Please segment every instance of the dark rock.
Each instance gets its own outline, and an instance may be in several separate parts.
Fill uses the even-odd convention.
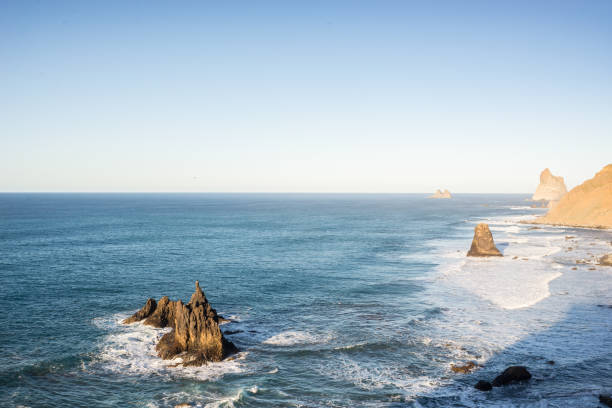
[[[599,397],[599,402],[609,407],[612,407],[612,398],[610,395],[606,395],[600,394]]]
[[[472,243],[470,249],[467,254],[467,256],[479,257],[494,256],[502,256],[501,252],[496,247],[491,233],[488,224],[484,223],[480,223],[475,227],[475,231]]]
[[[451,365],[451,370],[456,373],[459,373],[466,374],[473,370],[473,369],[477,367],[477,364],[471,361],[461,366]]]
[[[503,373],[495,378],[492,383],[493,386],[498,387],[519,382],[528,381],[532,376],[524,366],[512,366],[505,369]]]
[[[552,365],[556,364],[555,363],[555,362],[556,361],[551,360],[547,361],[547,364]]]
[[[492,390],[492,385],[490,382],[482,380],[480,380],[476,383],[475,388],[481,391],[488,391]]]
[[[173,327],[172,331],[163,335],[156,347],[159,356],[164,359],[171,359],[180,354],[183,359],[183,366],[189,366],[194,365],[199,366],[211,361],[220,361],[238,351],[234,344],[224,338],[219,326],[219,319],[217,313],[208,302],[197,281],[196,282],[196,289],[189,302],[185,304],[180,300],[171,302],[166,295],[153,307],[155,303],[154,299],[149,299],[144,307],[133,316],[123,322],[129,324],[146,318],[144,324],[156,327]]]

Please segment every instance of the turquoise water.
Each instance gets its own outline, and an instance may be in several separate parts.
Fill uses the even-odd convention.
[[[547,227],[533,230],[518,220],[542,213],[525,205],[525,195],[458,195],[452,200],[429,200],[422,195],[143,194],[1,194],[0,205],[0,406],[54,407],[99,406],[170,407],[183,402],[193,406],[298,407],[349,407],[596,406],[598,393],[612,391],[612,276],[609,268],[574,263],[610,250],[611,232]],[[208,298],[219,313],[234,320],[222,328],[242,351],[235,360],[196,368],[174,367],[154,356],[153,348],[162,331],[140,325],[122,326],[119,321],[141,307],[149,296],[188,300],[198,279]],[[490,379],[510,364],[526,364],[535,378],[528,384],[481,393],[472,388],[477,379]],[[465,260],[475,222],[488,221],[504,259]],[[450,364],[472,360],[484,366],[473,374],[459,375],[450,372]]]

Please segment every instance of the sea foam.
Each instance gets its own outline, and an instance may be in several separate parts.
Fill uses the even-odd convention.
[[[106,370],[123,374],[144,375],[157,375],[190,378],[201,380],[215,380],[226,374],[244,372],[244,367],[242,363],[248,353],[244,352],[240,353],[232,360],[210,363],[200,367],[183,367],[181,357],[169,360],[164,360],[157,356],[155,347],[160,337],[173,329],[169,328],[159,329],[144,325],[140,322],[128,325],[120,324],[128,315],[122,313],[108,317],[94,319],[94,325],[110,330],[109,334],[103,338],[98,356],[95,362],[101,364],[102,368]]]

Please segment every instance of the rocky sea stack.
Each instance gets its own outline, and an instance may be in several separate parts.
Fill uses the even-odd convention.
[[[159,356],[164,359],[171,359],[177,356],[182,357],[184,366],[198,366],[211,362],[220,361],[238,351],[234,344],[225,339],[219,327],[219,323],[222,319],[211,306],[207,300],[197,281],[195,282],[196,288],[189,302],[185,305],[181,300],[171,301],[166,295],[157,302],[151,298],[147,300],[145,306],[129,318],[122,322],[127,325],[144,319],[144,324],[158,328],[173,327],[172,331],[163,335],[156,347]]]
[[[472,243],[470,249],[467,254],[467,256],[478,257],[499,256],[503,256],[499,250],[496,247],[491,233],[488,224],[484,223],[480,223],[475,227],[475,231]]]
[[[441,199],[448,199],[452,198],[452,196],[448,189],[442,190],[438,189],[434,194],[428,197],[428,198]]]
[[[567,192],[563,177],[558,176],[554,176],[548,168],[547,168],[540,173],[540,183],[537,188],[536,191],[532,197],[532,200],[537,201],[547,201],[551,203],[559,201]]]

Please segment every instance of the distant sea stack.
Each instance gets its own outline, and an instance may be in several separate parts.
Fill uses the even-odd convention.
[[[476,226],[472,243],[469,252],[468,250],[467,256],[476,257],[503,256],[499,250],[496,247],[490,230],[488,224],[484,223],[481,223]]]
[[[548,168],[545,168],[540,175],[540,183],[531,199],[537,201],[548,201],[548,208],[552,208],[567,192],[563,177],[558,176],[554,176]]]
[[[144,324],[159,328],[172,327],[172,331],[163,335],[156,347],[159,356],[164,359],[171,359],[177,356],[183,357],[183,366],[200,366],[209,362],[221,361],[228,356],[238,351],[234,344],[224,338],[219,327],[220,318],[208,302],[197,281],[195,285],[195,290],[188,304],[183,304],[181,300],[171,301],[165,295],[158,303],[153,299],[148,299],[144,307],[131,317],[124,320],[123,324],[130,324],[145,319]]]
[[[612,228],[612,164],[609,164],[596,174],[593,178],[574,188],[562,197],[560,201],[544,216],[529,222],[539,224],[545,224],[595,228]]]
[[[428,198],[439,199],[448,199],[452,198],[451,194],[447,189],[443,190],[438,189],[434,194],[428,197]]]

